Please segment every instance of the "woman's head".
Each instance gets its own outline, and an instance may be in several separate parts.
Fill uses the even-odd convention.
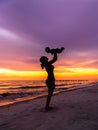
[[[46,56],[42,56],[41,58],[40,56],[40,60],[42,69],[44,68],[46,63],[48,62],[48,58]]]
[[[40,58],[40,62],[43,63],[47,62],[48,60],[49,59],[45,56],[43,56]]]

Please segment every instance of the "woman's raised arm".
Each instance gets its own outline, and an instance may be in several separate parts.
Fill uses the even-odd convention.
[[[51,64],[52,64],[57,61],[57,53],[54,53],[53,55],[53,59],[48,62]]]

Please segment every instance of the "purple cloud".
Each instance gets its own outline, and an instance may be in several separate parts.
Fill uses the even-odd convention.
[[[33,0],[26,1],[28,0],[9,0],[11,1],[5,0],[0,3],[0,27],[10,31],[20,37],[21,40],[16,41],[12,39],[8,42],[8,39],[3,40],[4,47],[3,48],[1,44],[0,46],[0,51],[1,51],[3,56],[9,54],[11,58],[11,54],[20,55],[19,59],[25,61],[31,60],[31,57],[35,56],[38,59],[41,55],[45,54],[43,51],[46,46],[55,47],[59,47],[63,46],[67,49],[66,50],[61,59],[67,58],[66,52],[71,53],[72,53],[72,57],[74,61],[73,53],[75,52],[76,53],[76,57],[78,56],[79,52],[90,52],[93,56],[92,51],[94,52],[98,46],[98,18],[97,14],[98,10],[98,1],[96,0],[64,0],[43,0],[39,1]],[[0,45],[2,42],[2,38],[0,38]],[[7,53],[4,53],[3,49]],[[67,60],[71,60],[71,58]],[[12,44],[15,43],[14,45]],[[15,51],[12,50],[14,49]],[[88,55],[87,58],[89,57]],[[35,64],[35,59],[34,62]]]

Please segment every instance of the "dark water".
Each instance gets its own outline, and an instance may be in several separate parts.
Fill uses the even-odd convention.
[[[26,100],[28,100],[43,96],[47,95],[47,88],[45,84],[45,81],[39,80],[40,81],[34,80],[35,81],[27,80],[16,80],[12,81],[0,81],[0,106],[2,106],[15,103],[18,102]],[[56,89],[54,91],[55,95],[57,93],[59,93],[63,91],[67,91],[74,90],[79,88],[86,87],[93,84],[97,83],[98,82],[83,80],[57,80],[56,83]]]

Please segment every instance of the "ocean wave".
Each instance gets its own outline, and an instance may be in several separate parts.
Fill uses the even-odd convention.
[[[47,95],[47,88],[44,83],[42,84],[43,83],[39,84],[40,83],[36,84],[38,83],[33,84],[28,82],[24,84],[20,83],[21,84],[19,87],[19,83],[18,83],[14,85],[10,83],[12,85],[7,86],[9,85],[5,85],[5,87],[1,87],[1,86],[5,84],[0,85],[0,91],[1,89],[0,100],[0,104],[1,102],[0,106],[2,106],[2,102],[6,102],[7,100],[13,102],[17,100],[18,102],[18,99],[22,101],[25,97],[25,100],[30,98],[31,100],[31,96],[33,100],[34,97],[40,97],[40,95]],[[76,81],[72,82],[68,81],[69,82],[63,81],[58,82],[60,81],[56,82],[56,87],[55,87],[56,89],[54,90],[54,94],[61,93],[59,92],[74,90],[85,87],[95,85],[93,84],[98,84],[98,82],[74,82]]]
[[[10,87],[7,89],[36,89],[34,88],[38,89],[36,88],[42,88],[47,86],[22,86],[20,87]]]
[[[31,89],[35,88],[33,89],[38,88],[47,87],[45,86],[23,86],[19,88],[22,89],[26,89],[33,88]]]

